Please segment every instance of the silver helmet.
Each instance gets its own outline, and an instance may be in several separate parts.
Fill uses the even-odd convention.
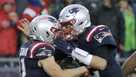
[[[29,28],[30,26],[30,36],[33,36],[34,39],[39,40],[45,41],[50,43],[53,42],[54,38],[55,40],[56,34],[56,33],[59,29],[60,24],[59,23],[56,18],[52,17],[54,16],[46,15],[42,15],[35,17],[31,22]]]
[[[82,33],[85,29],[86,28],[90,26],[91,26],[90,16],[89,11],[87,8],[82,5],[78,4],[73,4],[69,5],[63,8],[61,12],[60,11],[59,19],[60,23],[67,23],[68,22],[72,24],[73,26],[73,28],[77,33],[78,34]]]

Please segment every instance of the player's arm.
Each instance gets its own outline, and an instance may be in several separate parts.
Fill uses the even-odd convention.
[[[86,51],[76,47],[70,46],[72,45],[67,42],[63,40],[57,40],[53,43],[55,43],[56,48],[62,51],[62,52],[67,54],[70,55],[78,60],[89,67],[90,68],[94,68],[100,70],[104,70],[106,68],[107,64],[107,62],[104,58],[90,54]]]
[[[128,57],[125,61],[122,66],[122,70],[124,77],[128,77],[129,74],[133,73],[134,70],[135,72],[136,63],[135,59],[136,61],[136,52],[133,53],[133,54]]]
[[[44,68],[43,69],[46,73],[52,77],[72,77],[79,76],[85,73],[87,70],[85,67],[80,67],[78,68],[65,70],[61,69],[61,67],[56,63],[54,58],[53,55],[54,51],[54,47],[53,46],[49,44],[44,42],[42,42],[35,44],[32,49],[31,47],[31,49],[30,52],[31,50],[30,54],[31,52],[30,58],[35,58],[39,60],[37,63],[37,64],[40,68]]]
[[[107,64],[107,62],[104,58],[90,54],[86,51],[83,50],[79,48],[75,48],[72,52],[72,56],[79,60],[81,62],[86,65],[90,68],[92,68],[100,70],[104,70],[106,68]]]
[[[44,71],[48,73],[51,77],[75,77],[83,75],[86,71],[87,73],[87,70],[84,66],[72,69],[67,69],[65,70],[61,69],[61,68],[55,61],[53,56],[52,56],[50,57],[49,57],[46,59],[39,60],[38,65],[41,67],[43,67]]]

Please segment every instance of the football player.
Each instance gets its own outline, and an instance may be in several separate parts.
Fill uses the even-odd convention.
[[[54,17],[47,15],[42,15],[33,19],[29,26],[30,28],[30,35],[31,39],[23,45],[21,46],[20,51],[20,55],[19,53],[20,59],[21,73],[21,77],[76,77],[80,76],[86,72],[88,72],[87,71],[86,67],[82,66],[77,68],[71,69],[64,69],[66,70],[61,69],[61,67],[55,62],[54,55],[55,47],[54,49],[53,43],[54,39],[62,32],[59,29],[60,24],[58,22]]]
[[[135,62],[136,58],[136,51],[134,51],[134,53],[129,56],[124,62],[122,65],[122,69],[123,75],[125,77],[131,77],[132,74],[132,77],[133,77],[133,73],[135,77],[136,69],[136,60]]]
[[[93,68],[96,68],[97,69],[103,70],[106,67],[107,63],[106,60],[103,59],[103,58],[100,58],[101,57],[95,56],[87,53],[87,52],[79,48],[76,48],[76,50],[74,51],[73,52],[71,51],[71,52],[63,52],[69,54],[71,56],[72,54],[74,58],[77,58],[80,62],[82,62],[83,64],[86,64],[88,66]],[[27,22],[24,21],[23,24],[25,24],[26,26]],[[40,39],[41,38],[40,34],[38,34]],[[37,22],[33,22],[34,24],[37,24]],[[89,55],[87,57],[84,57],[84,56]],[[33,21],[36,20],[36,18]],[[32,27],[30,29],[33,29]],[[28,34],[29,34],[29,31],[28,31]],[[52,19],[51,21],[53,21]],[[39,21],[38,23],[40,23]],[[54,30],[53,28],[52,30]],[[34,39],[35,37],[33,37]],[[63,46],[64,48],[65,46]],[[33,30],[30,30],[33,31]],[[74,52],[74,55],[73,55]],[[101,63],[101,64],[98,64]],[[80,56],[80,55],[82,55]],[[35,28],[34,28],[35,29]],[[31,33],[31,32],[30,33]],[[40,32],[39,32],[40,33]],[[48,32],[47,32],[48,33]],[[42,39],[41,39],[42,40]],[[61,44],[61,43],[60,43]],[[62,48],[63,49],[63,48]],[[79,56],[79,57],[78,57]]]
[[[99,56],[107,60],[108,64],[105,70],[99,71],[100,73],[100,77],[122,77],[121,69],[120,67],[115,60],[116,48],[116,44],[114,39],[109,28],[105,25],[99,25],[95,26],[91,25],[90,17],[89,12],[89,10],[85,7],[79,4],[72,4],[67,6],[62,9],[59,16],[59,20],[62,26],[62,28],[64,31],[64,35],[65,35],[64,39],[70,41],[71,41],[77,44],[79,48],[83,49],[84,50],[88,51],[88,53]],[[65,43],[59,40],[60,41],[56,41],[58,45],[57,45],[59,49],[68,52],[72,52],[72,56],[76,55],[74,54],[76,53],[72,51],[76,51],[78,49],[76,47],[72,46],[67,42],[67,44],[65,41]],[[96,60],[97,64],[95,65],[103,65],[103,62]],[[85,58],[86,57],[88,57],[88,55],[79,55]],[[88,61],[88,58],[84,59],[81,60],[85,61]],[[85,63],[83,64],[87,64],[89,63]],[[75,56],[78,57],[80,56]],[[78,54],[78,51],[77,52]]]

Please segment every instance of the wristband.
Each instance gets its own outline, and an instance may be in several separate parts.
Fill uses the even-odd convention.
[[[86,65],[90,65],[90,64],[92,60],[93,55],[89,54],[88,52],[83,50],[79,48],[75,48],[72,52],[71,56],[72,54],[72,58],[73,57],[80,61],[81,62]]]

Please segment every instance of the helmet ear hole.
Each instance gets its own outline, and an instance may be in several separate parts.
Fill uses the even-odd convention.
[[[82,22],[81,22],[77,25],[82,25],[84,23]]]
[[[50,33],[49,35],[49,32],[46,32],[46,37],[49,37]]]
[[[34,26],[32,30],[32,32],[36,32],[37,30],[35,26]]]

